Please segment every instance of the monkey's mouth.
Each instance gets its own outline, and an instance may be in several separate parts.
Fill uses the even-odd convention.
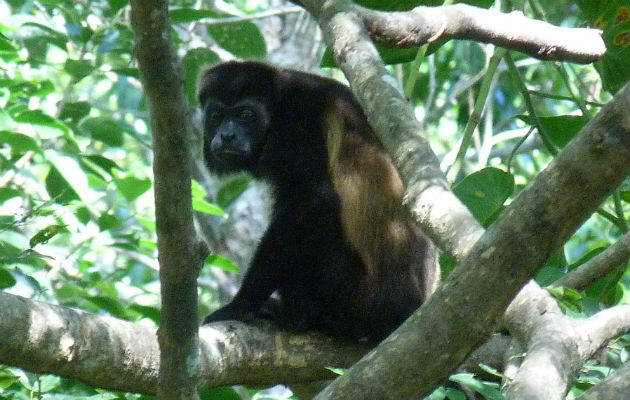
[[[216,155],[220,157],[241,157],[245,155],[245,152],[241,150],[226,148],[215,151],[215,155]]]
[[[222,149],[214,153],[220,156],[226,155],[229,156],[239,156],[243,154],[243,152],[239,150],[231,149]]]
[[[247,157],[247,152],[231,148],[222,148],[213,152],[214,156],[222,162],[231,164],[238,163]]]

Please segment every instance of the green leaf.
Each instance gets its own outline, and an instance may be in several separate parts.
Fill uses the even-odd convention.
[[[575,317],[580,316],[583,312],[583,308],[581,302],[582,298],[581,294],[577,291],[573,289],[562,287],[552,287],[550,288],[546,288],[549,293],[557,300],[560,307],[565,313],[570,314]]]
[[[21,97],[31,98],[32,97],[43,97],[49,94],[56,92],[56,88],[50,80],[34,81],[26,81],[14,79],[0,79],[0,87],[6,87],[10,89],[12,99],[17,99]],[[24,108],[13,112],[14,108],[12,108],[12,115],[15,116],[20,112],[27,111],[28,107],[24,104]]]
[[[479,363],[479,365],[480,369],[481,369],[489,374],[490,374],[502,379],[506,378],[506,376],[498,370],[495,368],[489,365],[483,363]]]
[[[67,125],[66,125],[54,118],[44,113],[40,110],[28,110],[21,112],[13,117],[16,122],[25,123],[35,125],[44,126],[61,130],[63,134],[69,134],[70,130]]]
[[[128,310],[139,314],[141,318],[147,318],[151,320],[157,324],[155,325],[160,325],[161,316],[161,312],[158,308],[136,304],[133,304],[128,307]]]
[[[217,203],[220,207],[224,209],[228,206],[242,194],[250,185],[250,180],[247,176],[243,176],[234,179],[230,181],[224,185],[220,188],[217,194]]]
[[[86,60],[77,60],[67,59],[64,65],[64,70],[67,72],[73,77],[75,82],[77,82],[81,80],[90,74],[95,69],[91,62]]]
[[[37,380],[31,381],[27,379],[22,379],[21,381],[25,388],[26,388],[34,393],[45,393],[49,392],[53,390],[59,386],[61,382],[61,378],[51,375],[38,375]]]
[[[112,228],[120,227],[124,225],[124,220],[116,217],[109,213],[104,213],[98,218],[97,223],[101,232],[108,230]]]
[[[220,387],[200,392],[200,400],[240,400],[243,398],[231,387]]]
[[[144,218],[140,216],[136,216],[135,219],[143,226],[148,230],[152,232],[156,232],[156,224],[154,219],[152,219]]]
[[[216,254],[214,254],[207,257],[204,263],[207,266],[212,266],[217,267],[224,270],[228,272],[235,272],[235,273],[239,272],[239,267],[234,262],[227,258]]]
[[[91,136],[95,140],[97,140],[114,147],[121,147],[124,143],[124,137],[123,132],[126,130],[116,121],[107,117],[94,117],[85,119],[80,125],[80,128]]]
[[[111,14],[115,14],[129,3],[129,0],[108,0],[107,2],[109,3],[110,9]]]
[[[587,121],[584,116],[572,115],[561,115],[559,116],[547,116],[538,118],[543,127],[555,145],[561,148],[565,146],[582,128]],[[518,118],[531,125],[533,120],[527,115],[519,115]]]
[[[218,216],[227,217],[223,209],[214,204],[210,203],[205,200],[206,192],[204,188],[195,180],[191,180],[192,207],[196,211]]]
[[[564,276],[564,270],[556,266],[545,266],[539,270],[534,279],[541,286],[546,286],[551,284],[557,280]]]
[[[479,393],[488,399],[493,400],[504,400],[499,389],[499,384],[492,382],[486,382],[474,377],[474,374],[466,373],[461,373],[459,374],[455,374],[450,377],[449,380],[459,383]]]
[[[74,200],[79,200],[79,197],[72,187],[68,183],[54,166],[50,168],[45,180],[45,186],[48,193],[53,200],[60,204],[67,204]]]
[[[219,56],[215,53],[205,48],[190,49],[183,58],[182,63],[183,63],[185,78],[185,85],[189,103],[193,105],[197,104],[197,80],[201,71],[205,68],[220,62]]]
[[[241,22],[237,23],[214,25],[207,25],[207,31],[220,47],[228,51],[238,58],[247,59],[264,59],[267,54],[266,43],[258,27],[253,22]]]
[[[0,255],[4,257],[11,257],[20,255],[21,252],[29,248],[28,240],[26,236],[19,232],[11,230],[0,229]]]
[[[143,239],[140,239],[139,242],[139,246],[152,251],[157,250],[157,242]],[[155,227],[154,226],[152,230],[153,232],[155,231]]]
[[[59,288],[55,290],[55,297],[56,297],[65,301],[74,300],[72,299],[88,297],[84,289],[80,287],[75,284],[67,283],[63,283]]]
[[[75,123],[79,122],[83,118],[90,114],[91,107],[90,103],[85,101],[79,101],[77,102],[68,102],[64,103],[62,108],[59,114],[59,119],[64,120],[70,120]]]
[[[22,25],[23,29],[25,27],[35,28],[41,30],[47,34],[42,36],[49,43],[55,46],[65,52],[67,52],[67,45],[68,39],[66,35],[62,33],[58,32],[51,28],[45,25],[37,23],[31,22],[27,22]]]
[[[347,369],[345,368],[327,367],[325,368],[336,374],[340,376],[344,374],[345,373]]]
[[[16,219],[14,215],[0,215],[0,231],[2,231],[12,226],[16,221]]]
[[[55,236],[65,228],[65,225],[60,225],[52,224],[41,230],[31,237],[30,242],[29,240],[30,247],[34,247],[36,245],[41,243],[45,243],[49,240]]]
[[[91,211],[85,206],[79,206],[81,207],[77,207],[74,211],[74,214],[81,223],[86,224],[91,221]],[[96,210],[93,210],[93,213],[96,214]]]
[[[603,30],[602,37],[606,45],[607,51],[603,58],[595,62],[595,66],[601,77],[605,89],[613,93],[620,89],[630,78],[630,24],[628,0],[611,0],[607,1],[589,0],[576,0],[576,2],[592,26]]]
[[[80,158],[81,165],[86,168],[91,172],[106,179],[101,172],[95,169],[99,169],[106,172],[110,175],[112,175],[114,169],[121,170],[121,169],[115,162],[108,158],[103,156],[97,155],[87,155]]]
[[[118,300],[109,297],[103,296],[88,296],[87,300],[94,305],[99,309],[105,311],[111,315],[118,318],[125,319],[127,315],[125,308]]]
[[[6,390],[16,382],[20,379],[9,371],[4,369],[0,372],[0,389]]]
[[[16,280],[10,272],[6,269],[2,267],[0,267],[0,290],[12,287],[16,284]]]
[[[514,185],[514,179],[512,175],[499,169],[491,167],[487,167],[466,177],[453,188],[454,193],[469,209],[478,221],[483,224],[487,222],[501,207],[507,198],[512,194]]]
[[[539,119],[552,140],[558,147],[564,147],[582,128],[586,122],[586,118],[582,116],[564,115],[563,116],[541,117]]]
[[[122,178],[114,177],[114,181],[118,190],[123,196],[127,201],[131,202],[135,200],[140,196],[150,189],[152,185],[151,179],[147,178],[142,179],[136,177],[132,175],[128,175]]]
[[[574,302],[580,300],[582,297],[580,293],[574,289],[562,287],[549,287],[545,289],[553,296],[558,299],[562,299],[563,298]]]
[[[203,199],[206,197],[207,193],[203,187],[199,182],[194,179],[191,179],[191,194],[193,198],[199,198]]]
[[[76,159],[68,156],[63,155],[52,149],[49,149],[44,152],[45,157],[53,166],[56,171],[62,176],[64,181],[72,188],[76,196],[81,199],[86,206],[90,207],[91,203],[90,198],[86,197],[91,193],[88,187],[88,180],[86,174],[80,167]]]
[[[177,9],[173,9],[169,11],[170,16],[172,24],[187,23],[197,21],[201,19],[208,18],[220,18],[226,15],[209,10],[202,10],[187,8],[179,8]]]
[[[111,71],[119,75],[127,76],[132,77],[137,79],[141,79],[140,78],[139,70],[136,68],[129,67],[127,68],[122,68],[114,69]]]
[[[20,197],[22,196],[22,192],[13,188],[3,187],[4,188],[0,188],[0,205],[11,198]],[[0,221],[0,229],[2,229],[2,224]]]
[[[19,60],[19,55],[17,47],[14,46],[12,42],[5,37],[0,37],[0,58],[6,62],[10,62]]]
[[[223,209],[218,206],[208,202],[201,198],[192,198],[192,206],[195,211],[205,213],[211,215],[226,217],[226,214]]]
[[[0,143],[4,143],[8,144],[11,148],[13,154],[22,154],[30,151],[41,152],[38,144],[34,139],[29,136],[23,134],[5,131],[0,131]]]
[[[452,388],[446,388],[445,391],[445,395],[448,400],[465,400],[469,398],[462,392],[456,389]]]

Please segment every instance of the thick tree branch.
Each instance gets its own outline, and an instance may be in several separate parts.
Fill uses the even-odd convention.
[[[49,373],[77,380],[93,387],[152,395],[156,394],[159,365],[159,350],[154,327],[31,300],[0,292],[0,363],[21,368],[36,373]],[[250,384],[256,386],[315,382],[336,377],[327,367],[348,368],[370,349],[364,345],[339,341],[317,333],[295,335],[279,329],[260,320],[255,326],[236,322],[215,323],[200,329],[199,389],[240,384]],[[509,337],[498,335],[471,356],[463,368],[475,370],[480,362],[499,368],[503,351],[508,344]]]
[[[507,14],[463,4],[435,7],[419,7],[407,12],[380,12],[358,7],[357,12],[374,40],[395,47],[412,47],[447,39],[466,39],[495,44],[508,49],[519,51],[540,59],[588,63],[598,60],[604,55],[606,48],[600,31],[594,29],[558,27],[545,22],[528,18],[518,11]]]
[[[511,303],[506,313],[505,325],[519,342],[526,345],[526,355],[516,373],[509,377],[506,392],[506,399],[525,400],[545,399],[550,400],[562,400],[582,365],[595,354],[602,345],[623,333],[630,331],[630,306],[619,306],[604,310],[585,320],[576,320],[565,315],[551,296],[537,285],[530,283],[520,292],[518,297]]]
[[[158,381],[159,351],[155,328],[106,316],[101,316],[55,305],[51,305],[0,292],[0,363],[17,367],[36,373],[49,373],[77,380],[93,387],[155,395]],[[269,324],[254,326],[233,322],[200,328],[200,389],[237,384],[273,385],[279,383],[308,382],[335,377],[326,367],[349,367],[367,350],[365,346],[337,341],[319,334],[295,335],[278,330]]]
[[[627,233],[614,244],[604,251],[565,275],[551,285],[554,286],[562,286],[579,290],[583,290],[603,277],[630,259],[630,233]]]
[[[158,257],[160,264],[162,307],[162,322],[158,333],[161,353],[161,367],[158,388],[158,398],[193,399],[197,397],[198,340],[197,275],[208,250],[197,237],[194,228],[192,214],[190,177],[192,168],[188,142],[192,137],[188,106],[184,92],[182,67],[173,47],[167,0],[131,0],[131,16],[135,40],[135,52],[144,89],[149,104],[154,150],[154,169],[156,216],[156,228],[158,239]]]

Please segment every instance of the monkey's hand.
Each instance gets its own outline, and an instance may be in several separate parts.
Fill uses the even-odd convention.
[[[230,303],[208,315],[204,318],[203,325],[218,321],[235,320],[245,322],[251,321],[255,316],[253,312],[246,311],[240,310],[235,307]]]

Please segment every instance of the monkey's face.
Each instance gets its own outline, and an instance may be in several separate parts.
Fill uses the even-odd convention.
[[[243,100],[228,105],[214,99],[208,99],[204,106],[204,152],[207,162],[217,165],[221,168],[234,171],[253,167],[260,153],[269,123],[268,112],[261,102],[250,99]]]

